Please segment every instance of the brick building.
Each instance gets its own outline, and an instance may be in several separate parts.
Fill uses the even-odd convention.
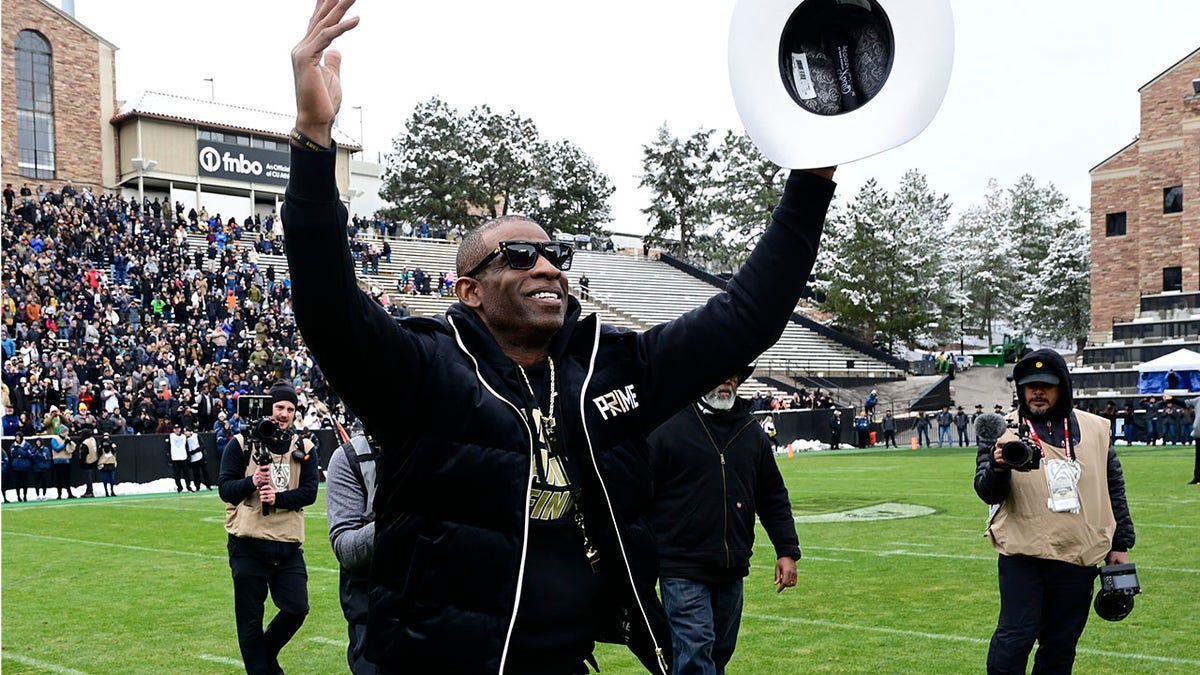
[[[1,123],[0,156],[3,160],[0,179],[19,188],[23,182],[35,189],[38,184],[59,187],[67,180],[99,189],[116,185],[117,172],[116,140],[109,122],[115,111],[115,53],[118,48],[55,6],[41,0],[0,0],[3,25],[0,40],[0,80],[4,83],[0,97]]]
[[[1195,50],[1140,88],[1140,129],[1137,139],[1091,169],[1091,206],[1091,327],[1093,343],[1113,340],[1113,322],[1130,322],[1138,314],[1140,298],[1145,295],[1200,292],[1200,49]]]
[[[242,219],[256,212],[264,215],[279,208],[289,173],[289,134],[295,115],[145,91],[126,101],[116,101],[116,46],[100,37],[70,14],[42,0],[0,0],[3,22],[0,75],[3,85],[0,182],[56,190],[69,180],[78,188],[123,193],[127,198],[196,207]],[[333,136],[339,147],[336,172],[339,191],[348,201],[378,187],[378,174],[370,181],[362,161],[351,167],[351,155],[362,148],[359,142],[335,127]],[[380,207],[368,197],[362,204],[365,215]]]

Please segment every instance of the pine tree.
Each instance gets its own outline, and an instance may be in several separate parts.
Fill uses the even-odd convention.
[[[700,129],[684,140],[673,136],[665,123],[659,129],[654,143],[643,147],[643,172],[639,185],[650,190],[652,194],[652,203],[641,211],[647,215],[651,229],[646,238],[649,243],[660,245],[678,236],[677,255],[686,259],[690,254],[694,238],[709,222],[711,184],[709,180],[716,156],[710,145],[713,130]]]

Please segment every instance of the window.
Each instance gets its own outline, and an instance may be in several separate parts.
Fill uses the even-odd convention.
[[[42,35],[30,30],[22,30],[17,35],[15,47],[18,143],[18,173],[23,176],[40,179],[53,179],[55,175],[55,154],[52,73],[52,65],[50,45]]]
[[[1180,185],[1163,189],[1163,214],[1178,213],[1183,211],[1183,187]]]
[[[1126,233],[1126,212],[1119,212],[1106,214],[1106,236],[1110,237],[1119,236],[1124,236]]]
[[[1182,266],[1163,268],[1163,291],[1182,291]]]

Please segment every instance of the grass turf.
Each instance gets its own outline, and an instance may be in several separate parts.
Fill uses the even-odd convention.
[[[778,459],[790,491],[803,551],[798,587],[777,595],[771,585],[772,551],[760,528],[737,649],[730,673],[956,673],[981,671],[998,609],[995,556],[982,534],[987,508],[972,493],[973,450],[936,449],[813,453]],[[215,492],[5,505],[2,517],[2,668],[4,673],[240,673],[221,503]],[[1200,565],[1193,556],[1199,527],[1200,487],[1184,485],[1191,475],[1192,448],[1120,448],[1139,543],[1132,553],[1144,589],[1130,618],[1111,624],[1092,616],[1080,644],[1076,672],[1193,673],[1200,669],[1200,621],[1195,610],[1200,587]],[[345,627],[338,604],[336,563],[327,543],[322,495],[307,515],[310,616],[279,660],[288,673],[345,673]],[[596,655],[604,673],[641,672],[623,646],[600,645]],[[904,505],[926,507],[926,515],[879,520],[870,517],[904,514]],[[865,508],[854,517],[815,516]],[[417,673],[432,664],[413,664]]]

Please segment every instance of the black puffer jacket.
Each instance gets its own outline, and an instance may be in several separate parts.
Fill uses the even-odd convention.
[[[739,398],[732,410],[707,412],[697,403],[678,413],[657,429],[648,439],[655,476],[655,500],[653,522],[660,558],[659,577],[679,577],[714,584],[747,576],[753,548],[756,513],[775,548],[776,559],[787,555],[798,560],[801,556],[788,492],[777,465],[772,444],[753,416],[746,401]]]
[[[532,436],[521,409],[533,405],[518,372],[474,313],[457,304],[441,319],[409,318],[398,323],[358,287],[347,243],[345,206],[338,200],[334,180],[335,154],[292,149],[291,181],[283,211],[297,325],[331,386],[374,434],[381,447],[372,594],[368,624],[368,652],[373,662],[405,669],[416,663],[447,673],[496,673],[505,666],[525,565]],[[601,326],[596,315],[581,319],[578,302],[570,298],[567,319],[549,349],[559,377],[558,431],[572,485],[582,486],[582,511],[614,585],[600,614],[627,629],[622,636],[648,669],[665,672],[671,648],[664,614],[654,592],[656,556],[648,521],[652,496],[645,438],[657,425],[753,359],[780,336],[812,266],[833,184],[812,174],[795,172],[759,246],[723,293],[681,318],[639,334]]]

